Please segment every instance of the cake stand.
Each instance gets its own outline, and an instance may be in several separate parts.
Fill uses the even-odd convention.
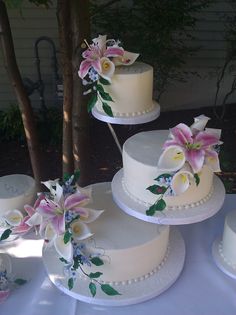
[[[111,285],[122,295],[110,296],[105,294],[98,288],[96,296],[92,297],[88,287],[90,282],[87,278],[81,277],[77,279],[73,288],[69,291],[67,284],[68,278],[64,273],[63,268],[63,264],[60,262],[54,247],[47,248],[44,246],[42,255],[44,264],[48,275],[50,279],[58,289],[70,296],[78,300],[92,304],[108,306],[121,306],[135,304],[148,300],[157,296],[169,288],[178,278],[183,268],[185,257],[185,243],[180,233],[177,228],[172,228],[170,231],[169,243],[167,253],[162,263],[158,267],[156,271],[138,281],[130,281],[130,283],[116,283]],[[112,206],[112,196],[110,183],[102,183],[91,185],[93,190],[93,203],[95,204],[104,199],[104,194],[110,196],[111,204],[107,203],[107,207]]]
[[[197,204],[191,206],[178,208],[168,208],[161,211],[156,211],[155,216],[146,216],[146,210],[151,206],[143,203],[139,200],[133,198],[129,195],[124,187],[123,182],[123,169],[119,170],[113,178],[112,183],[112,192],[114,200],[121,209],[128,214],[144,221],[158,224],[171,225],[176,225],[189,224],[199,222],[204,220],[212,216],[218,212],[221,208],[223,204],[225,196],[225,189],[223,183],[215,174],[213,180],[213,189],[212,193],[207,200],[202,201]]]
[[[215,262],[218,268],[223,272],[232,278],[236,279],[236,269],[231,266],[225,259],[222,253],[222,241],[220,237],[219,237],[213,242],[212,249],[212,255]]]
[[[159,117],[160,113],[160,105],[155,101],[153,101],[154,106],[153,110],[144,114],[133,116],[121,116],[111,117],[109,116],[104,112],[99,111],[96,106],[92,109],[92,115],[99,120],[107,123],[108,127],[117,146],[122,156],[122,148],[116,134],[114,129],[111,124],[117,124],[132,125],[141,124],[153,121],[154,120]]]

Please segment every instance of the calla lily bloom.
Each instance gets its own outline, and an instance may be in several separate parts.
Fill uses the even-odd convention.
[[[179,146],[183,150],[185,157],[186,161],[190,164],[194,173],[198,173],[201,169],[204,163],[205,159],[208,155],[212,155],[214,151],[213,146],[221,143],[216,133],[212,133],[205,131],[200,131],[196,134],[193,134],[191,128],[186,125],[182,123],[171,129],[171,135],[172,139],[165,142],[164,147],[165,149],[171,146]],[[218,155],[216,158],[218,159]]]
[[[100,76],[109,81],[111,81],[111,77],[113,76],[115,70],[115,66],[113,62],[109,59],[106,57],[102,57],[100,61],[101,63],[101,69]]]
[[[127,52],[129,51],[124,51],[124,52],[123,56],[114,57],[112,60],[112,62],[116,65],[114,66],[124,65],[128,66],[134,63],[139,56],[139,54],[135,53]]]
[[[69,242],[65,244],[64,239],[64,235],[58,235],[54,240],[54,246],[56,250],[60,257],[64,258],[65,260],[69,262],[72,261],[73,257],[73,247],[71,243],[72,242]]]
[[[174,175],[171,182],[171,188],[174,194],[175,195],[179,195],[186,191],[189,187],[190,183],[193,178],[193,174],[189,171],[187,169],[183,168]]]
[[[179,146],[175,145],[173,145],[166,148],[161,155],[158,162],[158,168],[161,169],[167,170],[171,172],[174,172],[182,168],[185,163],[185,157],[183,149]]]
[[[20,210],[15,209],[14,210],[10,210],[5,214],[4,218],[5,220],[9,225],[14,227],[19,226],[23,219],[23,215]]]

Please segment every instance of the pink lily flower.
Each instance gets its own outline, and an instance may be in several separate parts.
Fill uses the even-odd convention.
[[[10,293],[10,289],[8,289],[0,291],[0,305],[2,303],[9,297]]]
[[[182,123],[180,123],[175,127],[170,130],[172,139],[166,141],[164,145],[164,149],[165,149],[171,146],[179,146],[183,150],[186,160],[190,165],[194,173],[198,173],[202,168],[205,161],[206,160],[210,161],[213,157],[214,161],[215,159],[214,163],[206,163],[213,168],[213,171],[219,171],[219,167],[218,156],[213,148],[213,146],[221,143],[219,137],[216,133],[212,133],[208,131],[200,131],[194,135],[190,127]]]
[[[49,222],[57,235],[59,235],[65,232],[65,213],[68,209],[82,216],[87,214],[83,206],[89,202],[89,196],[81,194],[79,191],[65,198],[64,199],[63,192],[61,187],[58,183],[56,188],[57,194],[55,200],[51,200],[46,198],[42,200],[36,210],[43,218],[43,222],[42,224],[45,228]]]
[[[29,205],[25,205],[24,208],[24,209],[27,213],[27,214],[23,219],[19,225],[12,228],[12,232],[15,234],[21,234],[29,232],[32,228],[34,226],[30,224],[31,218],[32,217],[36,214],[36,208],[39,206],[40,202],[46,197],[42,194],[40,194],[40,195],[35,202],[33,206]]]
[[[98,38],[93,40],[93,44],[90,45],[88,49],[84,51],[82,55],[85,60],[82,61],[78,72],[80,78],[84,79],[90,69],[90,68],[94,68],[99,75],[102,71],[101,60],[101,58],[106,57],[114,57],[123,56],[124,52],[124,48],[117,46],[119,45],[110,46],[106,46],[107,43],[106,36],[102,36],[100,34]]]

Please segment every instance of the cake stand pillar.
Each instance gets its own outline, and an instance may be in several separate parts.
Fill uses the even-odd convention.
[[[108,126],[114,140],[122,156],[122,148],[119,141],[114,129],[110,123],[107,123]]]

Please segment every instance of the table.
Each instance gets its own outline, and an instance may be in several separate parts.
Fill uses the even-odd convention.
[[[186,245],[186,258],[184,267],[180,276],[174,284],[166,291],[154,299],[135,305],[119,307],[107,307],[92,305],[77,301],[61,292],[51,283],[46,274],[41,258],[41,252],[42,240],[34,238],[34,234],[25,235],[24,239],[19,239],[15,242],[0,247],[0,252],[6,251],[10,254],[15,256],[12,258],[13,264],[13,270],[17,276],[29,280],[26,284],[16,289],[4,303],[0,305],[0,315],[49,315],[53,314],[62,315],[90,315],[109,314],[118,315],[122,314],[137,315],[146,314],[150,315],[159,314],[163,315],[167,314],[194,315],[236,315],[236,280],[229,277],[219,270],[215,264],[211,255],[211,249],[213,241],[220,235],[222,235],[225,216],[227,212],[235,209],[236,199],[236,195],[227,195],[222,209],[215,216],[202,222],[178,227],[184,238]]]

